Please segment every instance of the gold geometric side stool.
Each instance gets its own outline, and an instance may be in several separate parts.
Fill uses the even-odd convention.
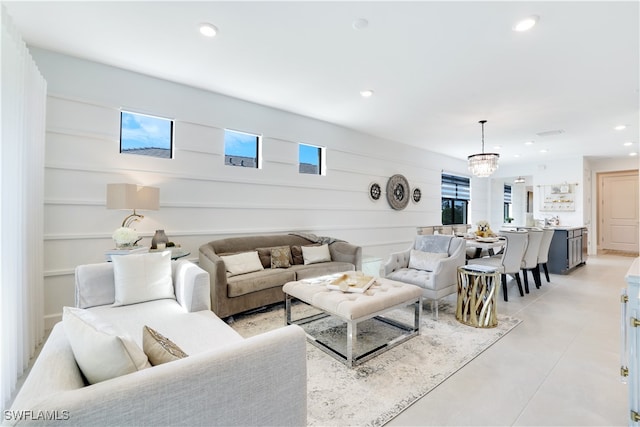
[[[456,318],[459,322],[470,326],[482,328],[492,328],[498,325],[496,312],[497,298],[500,281],[500,274],[496,268],[480,265],[475,265],[472,264],[458,267],[457,272],[458,278]]]

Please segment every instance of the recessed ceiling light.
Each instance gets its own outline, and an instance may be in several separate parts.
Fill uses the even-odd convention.
[[[546,153],[549,151],[546,149],[542,149],[541,148],[540,153]]]
[[[521,156],[519,154],[515,154],[514,157],[518,158]]]
[[[618,125],[613,128],[616,130],[622,130],[626,129],[626,125]]]
[[[514,31],[521,32],[527,31],[534,27],[537,23],[539,21],[539,17],[536,15],[532,15],[522,20],[517,22],[512,28]]]
[[[639,154],[636,152],[633,152],[629,153],[629,156],[636,156]]]
[[[199,25],[199,30],[201,34],[207,37],[215,37],[218,31],[217,27],[209,23],[203,23]]]
[[[367,20],[363,18],[360,18],[353,21],[352,26],[354,29],[359,30],[367,28],[369,24],[368,20]]]
[[[498,150],[502,149],[502,146],[498,145],[496,145],[492,147],[494,148],[492,149]]]
[[[369,90],[364,90],[360,91],[360,95],[365,98],[367,98],[371,97],[374,93],[374,92],[375,91],[367,89]]]
[[[534,143],[534,141],[528,141],[523,144],[530,146],[528,145],[533,145]]]
[[[633,145],[633,142],[626,142],[622,145],[626,146],[630,146]]]

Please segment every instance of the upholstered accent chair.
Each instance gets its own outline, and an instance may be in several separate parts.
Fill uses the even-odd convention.
[[[528,231],[504,231],[500,231],[500,236],[506,240],[505,249],[499,254],[493,256],[470,260],[468,264],[476,264],[494,267],[501,273],[501,277],[504,301],[508,301],[507,275],[511,275],[515,278],[521,296],[524,296],[522,285],[520,278],[520,272],[522,265],[523,258],[528,242]]]
[[[404,251],[392,253],[384,266],[384,274],[386,278],[397,281],[417,285],[423,289],[423,298],[431,300],[431,305],[434,318],[438,319],[438,300],[448,295],[455,293],[457,289],[457,267],[465,265],[465,240],[451,235],[418,235],[411,247]]]
[[[552,228],[543,228],[543,234],[538,255],[538,270],[542,265],[547,283],[551,282],[550,281],[549,274],[547,264],[548,260],[548,256],[551,243],[555,230]]]

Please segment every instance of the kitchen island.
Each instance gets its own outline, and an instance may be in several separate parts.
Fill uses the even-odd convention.
[[[565,274],[569,273],[574,269],[585,264],[587,259],[588,237],[588,229],[583,226],[554,226],[555,230],[549,251],[549,253],[547,265],[550,273],[559,274]]]

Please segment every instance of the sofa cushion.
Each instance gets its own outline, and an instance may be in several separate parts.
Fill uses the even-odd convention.
[[[112,324],[119,330],[128,331],[136,343],[142,348],[143,344],[142,335],[143,327],[147,325],[168,337],[186,353],[191,356],[214,349],[222,349],[231,343],[243,340],[241,336],[210,310],[205,310],[194,312],[187,312],[174,300],[165,299],[152,301],[142,304],[115,307],[109,306],[94,307],[89,310]]]
[[[229,274],[229,276],[233,276],[258,271],[264,269],[258,255],[258,251],[251,251],[221,257],[224,262],[226,270]]]
[[[336,273],[355,270],[353,263],[332,261],[330,262],[320,263],[308,265],[294,265],[289,269],[295,271],[296,276],[296,280],[301,280]]]
[[[305,265],[331,261],[331,257],[329,249],[327,244],[317,246],[302,246],[302,251]]]
[[[168,298],[175,298],[172,280],[171,251],[157,252],[114,257],[113,264],[115,291],[115,297],[114,306],[118,306]]]
[[[290,246],[286,245],[281,246],[256,248],[261,262],[264,268],[286,268],[293,264],[293,260]],[[276,256],[276,262],[273,261],[274,251]],[[286,260],[284,259],[286,254]]]
[[[304,258],[302,253],[302,249],[301,245],[292,245],[291,247],[292,259],[293,260],[292,265],[303,265],[304,263]]]
[[[437,266],[442,259],[446,259],[449,255],[446,253],[435,253],[419,251],[411,249],[410,253],[409,264],[408,263],[409,268],[417,269],[419,270],[434,271]]]
[[[405,283],[416,285],[426,289],[435,289],[435,285],[434,281],[436,276],[433,272],[408,268],[402,268],[387,275],[386,278]]]
[[[172,341],[150,327],[145,325],[143,329],[143,351],[147,356],[151,365],[155,366],[184,358],[188,356]]]
[[[449,253],[451,242],[454,237],[453,235],[421,235],[416,238],[415,242],[414,249],[419,250],[424,252],[439,253]]]
[[[228,297],[236,297],[254,292],[276,287],[281,287],[286,282],[295,280],[295,272],[288,269],[267,269],[261,271],[249,273],[228,278]]]
[[[287,268],[291,266],[292,262],[292,258],[291,251],[289,246],[283,246],[281,247],[276,247],[271,249],[271,263],[270,268]]]
[[[119,332],[111,324],[90,311],[78,308],[63,307],[63,325],[77,363],[88,382],[93,384],[150,367],[147,357],[139,346],[127,335]]]

